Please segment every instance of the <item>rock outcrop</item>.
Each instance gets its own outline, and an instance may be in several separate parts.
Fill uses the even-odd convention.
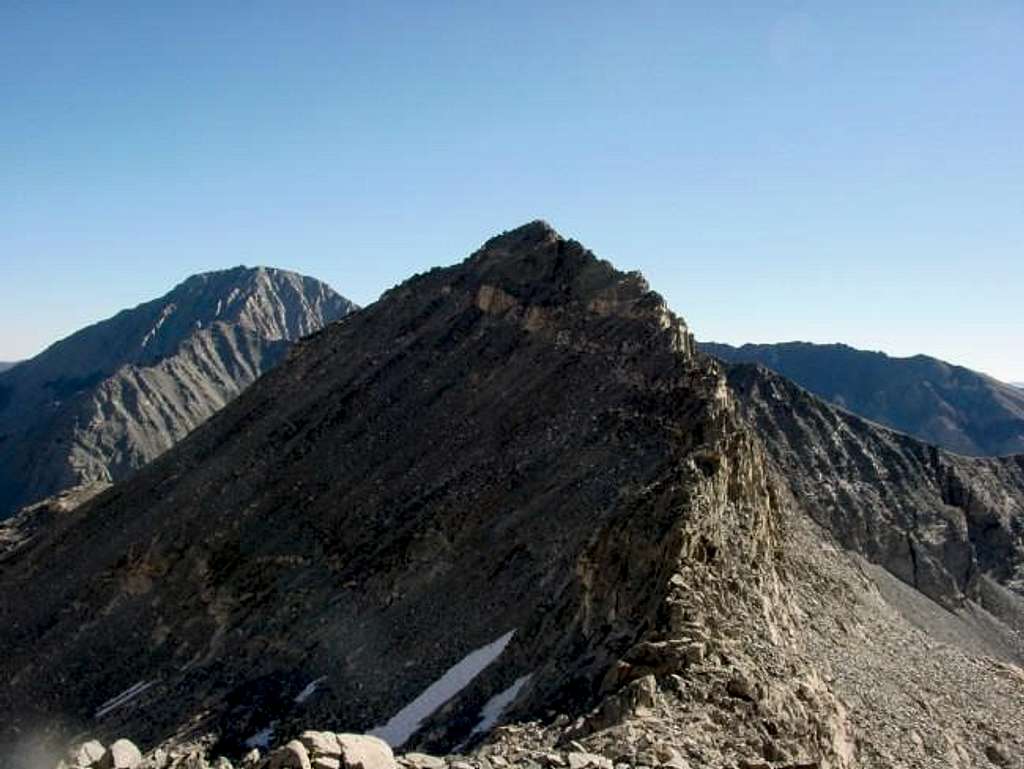
[[[281,360],[292,342],[351,312],[355,306],[321,282],[288,272],[266,268],[236,269],[193,276],[166,295],[80,331],[0,375],[0,520],[21,508],[69,488],[90,482],[119,480],[162,453],[223,406],[260,375]]]
[[[734,363],[759,363],[785,376],[831,403],[866,418],[956,453],[993,456],[1024,453],[1024,392],[988,376],[923,355],[906,358],[893,358],[879,352],[861,351],[842,344],[820,345],[801,342],[735,346],[708,342],[700,345],[702,349],[724,361]]]

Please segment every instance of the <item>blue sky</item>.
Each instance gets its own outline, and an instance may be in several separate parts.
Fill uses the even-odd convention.
[[[190,273],[244,263],[287,267],[321,278],[362,304],[414,272],[461,259],[489,235],[540,216],[623,268],[641,270],[703,339],[726,341],[839,341],[900,355],[925,353],[1024,382],[1024,4],[1014,2],[668,2],[78,3],[5,1],[0,14],[0,360],[28,356],[76,328],[163,293]]]

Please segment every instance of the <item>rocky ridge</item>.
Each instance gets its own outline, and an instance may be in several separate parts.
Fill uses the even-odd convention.
[[[0,519],[20,508],[82,483],[119,480],[162,453],[223,406],[260,375],[281,360],[291,343],[352,311],[355,306],[321,282],[292,273],[268,268],[240,268],[190,277],[166,295],[80,331],[0,375]]]
[[[376,734],[396,746],[399,765],[421,769],[700,767],[758,768],[1014,766],[1022,752],[1024,688],[1017,626],[1021,462],[951,456],[838,410],[763,368],[720,366],[694,350],[689,331],[637,275],[620,273],[539,222],[493,239],[461,265],[416,276],[362,312],[298,344],[287,361],[153,465],[19,542],[0,563],[0,641],[12,654],[0,663],[0,706],[8,755],[82,735],[109,741],[127,734],[145,750],[146,768],[354,766],[336,754],[338,735],[309,727]],[[90,659],[113,660],[98,671]]]
[[[1024,394],[1018,389],[982,374],[923,355],[906,358],[893,358],[879,352],[862,351],[842,344],[822,345],[800,342],[734,346],[709,342],[700,344],[702,349],[724,361],[734,363],[759,363],[781,374],[833,404],[869,419],[948,450],[962,454],[988,456],[1024,453]]]
[[[478,743],[501,721],[572,715],[560,732],[582,746],[628,724],[635,713],[662,707],[664,690],[681,717],[700,725],[713,715],[722,728],[691,727],[694,754],[758,762],[766,753],[836,767],[849,763],[839,706],[814,674],[764,637],[792,621],[777,567],[780,513],[755,436],[742,425],[719,368],[694,352],[691,334],[637,274],[621,273],[540,222],[491,240],[464,263],[415,277],[364,310],[296,345],[286,361],[160,459],[60,520],[0,564],[0,605],[0,641],[12,652],[0,661],[0,705],[9,741],[62,713],[65,733],[85,729],[102,738],[128,734],[147,749],[198,734],[216,734],[215,752],[237,757],[259,740],[285,741],[311,723],[382,735],[401,748],[443,752]],[[622,746],[619,759],[642,766],[642,753],[671,739],[675,721],[666,719],[649,743]],[[476,675],[443,695],[425,696],[468,665]],[[99,670],[84,661],[112,660]]]

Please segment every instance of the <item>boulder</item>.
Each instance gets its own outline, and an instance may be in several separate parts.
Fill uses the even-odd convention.
[[[339,757],[341,754],[341,748],[335,734],[331,732],[313,731],[305,731],[298,738],[306,748],[312,760],[318,756],[333,757]]]
[[[98,740],[91,740],[71,749],[68,754],[69,762],[72,767],[91,767],[103,757],[106,751],[105,747]]]
[[[390,746],[379,738],[367,735],[345,734],[336,734],[341,750],[341,763],[344,769],[397,769],[397,764]]]
[[[319,756],[312,759],[312,769],[341,769],[341,762],[339,758],[326,756]]]
[[[293,740],[270,754],[267,764],[267,769],[312,769],[307,749],[300,740]]]
[[[97,765],[102,769],[136,769],[142,762],[142,755],[140,750],[130,741],[126,739],[119,739],[110,745],[103,757]]]

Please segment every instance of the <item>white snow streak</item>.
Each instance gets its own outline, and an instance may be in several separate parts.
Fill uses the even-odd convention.
[[[398,747],[405,743],[436,710],[466,687],[472,680],[502,653],[514,635],[514,629],[492,643],[470,653],[397,713],[385,724],[374,728],[368,733],[381,739],[393,747]]]
[[[304,703],[311,697],[322,682],[326,680],[327,676],[322,676],[310,682],[294,699],[294,702],[298,704]]]
[[[494,728],[504,711],[515,699],[523,687],[528,683],[532,674],[528,674],[517,679],[506,689],[490,698],[483,707],[480,714],[481,720],[472,730],[471,734],[486,733]]]
[[[95,712],[94,718],[98,719],[112,711],[126,704],[134,699],[153,685],[155,681],[146,682],[140,681],[121,693],[102,704]]]

